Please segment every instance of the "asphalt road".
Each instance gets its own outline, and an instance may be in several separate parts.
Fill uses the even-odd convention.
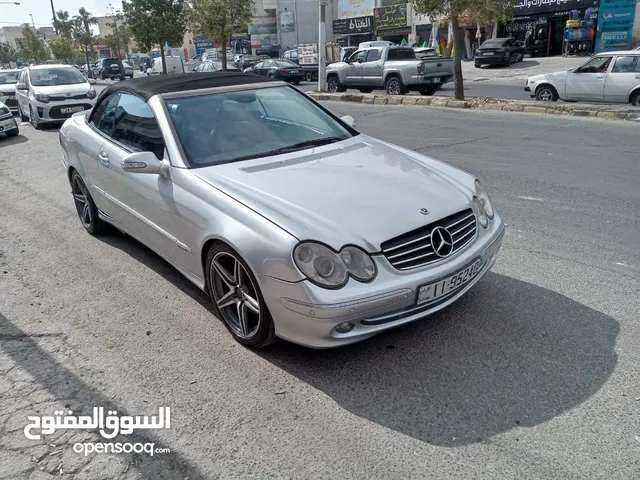
[[[96,239],[85,233],[77,218],[61,163],[56,129],[37,131],[24,124],[21,137],[0,140],[0,372],[0,471],[12,478],[58,472],[58,462],[70,478],[167,478],[496,479],[628,479],[640,477],[640,357],[639,353],[640,199],[636,125],[586,119],[394,106],[326,104],[339,115],[353,114],[361,131],[441,159],[479,175],[509,227],[494,270],[455,305],[430,318],[341,350],[314,351],[282,343],[260,354],[238,346],[210,313],[208,300],[155,254],[121,234]],[[82,434],[64,433],[53,440],[27,441],[22,433],[28,414],[103,405],[134,415],[153,414],[161,406],[172,407],[171,429],[136,434],[171,449],[171,453],[150,457],[121,454],[108,463],[104,454],[86,463],[69,446]]]

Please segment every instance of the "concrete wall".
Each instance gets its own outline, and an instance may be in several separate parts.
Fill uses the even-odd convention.
[[[303,0],[277,0],[277,18],[280,18],[280,12],[294,12],[295,24],[295,31],[291,32],[283,32],[279,27],[279,43],[289,45],[312,43],[317,43],[319,34],[319,5],[318,1]],[[333,19],[337,19],[337,1],[332,1],[327,5],[326,10],[325,38],[327,42],[334,41],[334,36],[332,30],[332,25]]]

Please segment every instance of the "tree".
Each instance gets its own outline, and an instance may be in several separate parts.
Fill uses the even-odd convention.
[[[213,39],[221,44],[222,66],[224,72],[227,68],[226,44],[235,31],[247,31],[248,25],[251,21],[254,13],[255,7],[253,0],[192,0],[186,9],[186,17],[190,30]]]
[[[62,34],[61,34],[51,39],[49,45],[51,52],[56,60],[61,60],[67,63],[71,63],[76,55],[76,49],[73,44],[71,40]]]
[[[22,32],[22,37],[20,44],[20,55],[25,59],[33,59],[37,65],[41,61],[47,60],[50,56],[49,51],[44,41],[38,38],[35,30],[26,24]]]
[[[12,45],[8,43],[0,43],[0,65],[7,64],[16,61],[18,57],[18,53],[16,49]]]
[[[470,16],[481,25],[488,25],[498,22],[507,22],[513,15],[515,6],[518,0],[411,0],[415,13],[427,15],[432,19],[432,23],[437,24],[438,20],[449,23],[450,27],[449,35],[453,37],[454,65],[455,99],[464,101],[461,55],[462,44],[460,36],[461,32],[459,25],[460,18],[464,16]]]
[[[88,66],[89,64],[89,51],[93,46],[95,42],[95,37],[92,32],[90,27],[93,25],[97,25],[97,19],[89,12],[85,8],[80,8],[77,16],[74,16],[72,22],[72,33],[73,37],[83,48],[85,59]],[[92,78],[93,74],[91,68],[88,68],[88,76]]]
[[[123,0],[123,10],[134,39],[143,49],[150,51],[155,45],[159,45],[162,59],[163,73],[166,73],[166,61],[164,51],[165,44],[182,44],[186,27],[183,11],[185,5],[184,0]]]
[[[123,47],[126,56],[128,52],[128,46],[132,38],[131,30],[125,21],[124,16],[120,11],[116,11],[112,17],[113,21],[111,22],[107,22],[106,25],[112,29],[114,32],[104,37],[105,44],[111,49],[117,51],[117,57],[121,59],[121,46]]]
[[[69,11],[58,10],[55,14],[54,23],[57,23],[58,34],[71,40],[72,36],[73,21],[70,18]]]

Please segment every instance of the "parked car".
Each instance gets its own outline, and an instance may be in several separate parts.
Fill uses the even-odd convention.
[[[131,79],[135,77],[134,76],[133,67],[126,61],[122,61],[122,64],[124,68],[125,76]]]
[[[477,69],[484,65],[500,65],[509,66],[513,63],[522,62],[524,58],[524,46],[512,38],[495,38],[486,40],[476,51],[474,59],[474,65]]]
[[[0,70],[0,101],[13,112],[18,112],[18,107],[15,90],[15,84],[17,83],[20,73],[20,69],[10,69],[4,70]]]
[[[121,59],[115,58],[104,58],[99,60],[96,64],[97,76],[102,79],[111,79],[118,78],[121,80],[125,80],[126,76],[125,68],[123,63]]]
[[[221,61],[205,60],[193,71],[198,72],[217,72],[223,70]],[[229,62],[227,65],[227,71],[240,72],[241,70]]]
[[[376,89],[385,89],[389,95],[402,95],[410,91],[418,91],[423,95],[432,95],[446,83],[453,79],[453,58],[417,58],[413,48],[399,46],[373,46],[357,50],[344,62],[337,62],[328,65],[326,70],[327,76],[327,87],[330,92],[344,92],[348,88],[356,88],[365,93],[369,93]]]
[[[240,58],[235,63],[237,67],[241,70],[252,67],[263,59],[255,55],[245,54],[240,56]]]
[[[435,48],[427,47],[414,47],[413,49],[415,53],[417,59],[428,57],[441,57],[443,56],[439,54]]]
[[[202,58],[199,54],[190,59],[188,62],[184,63],[184,68],[185,72],[194,72],[197,67],[202,63]]]
[[[573,101],[619,103],[629,103],[635,106],[640,106],[640,51],[620,51],[601,53],[596,55],[574,70],[563,71],[533,76],[527,79],[525,90],[534,98],[540,101],[554,101],[558,100]]]
[[[0,100],[0,134],[3,133],[9,137],[17,136],[19,133],[19,127],[17,122],[12,112],[8,106]],[[0,70],[1,75],[3,71]]]
[[[37,130],[45,123],[62,123],[74,113],[92,109],[96,98],[96,92],[84,76],[70,65],[41,65],[22,68],[16,87],[16,95],[18,102],[18,111],[23,122],[28,120]]]
[[[279,338],[316,348],[334,347],[359,341],[441,310],[459,299],[494,266],[506,228],[477,177],[421,154],[376,139],[357,131],[352,116],[339,117],[300,91],[282,82],[255,75],[218,72],[200,74],[197,80],[185,82],[185,76],[139,78],[105,88],[92,111],[67,120],[59,132],[65,170],[81,225],[91,235],[106,233],[105,224],[110,224],[138,239],[170,263],[210,297],[218,317],[238,342],[255,348],[264,347]]]
[[[254,66],[244,70],[245,73],[253,73],[270,78],[282,80],[297,85],[304,79],[304,74],[303,70],[299,65],[287,60],[270,59],[256,63]]]
[[[178,56],[165,56],[164,59],[165,59],[166,73],[169,74],[180,74],[185,72],[182,58]],[[151,67],[146,70],[147,75],[156,75],[163,74],[163,68],[162,57],[155,57],[152,62]]]

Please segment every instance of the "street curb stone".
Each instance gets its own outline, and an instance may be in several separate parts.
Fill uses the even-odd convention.
[[[640,109],[627,106],[552,103],[544,104],[540,102],[476,97],[469,97],[464,100],[457,100],[446,97],[420,96],[401,96],[382,94],[355,94],[307,92],[311,97],[320,101],[333,101],[382,105],[399,105],[436,107],[516,112],[544,115],[591,117],[608,120],[623,120],[640,122]]]

